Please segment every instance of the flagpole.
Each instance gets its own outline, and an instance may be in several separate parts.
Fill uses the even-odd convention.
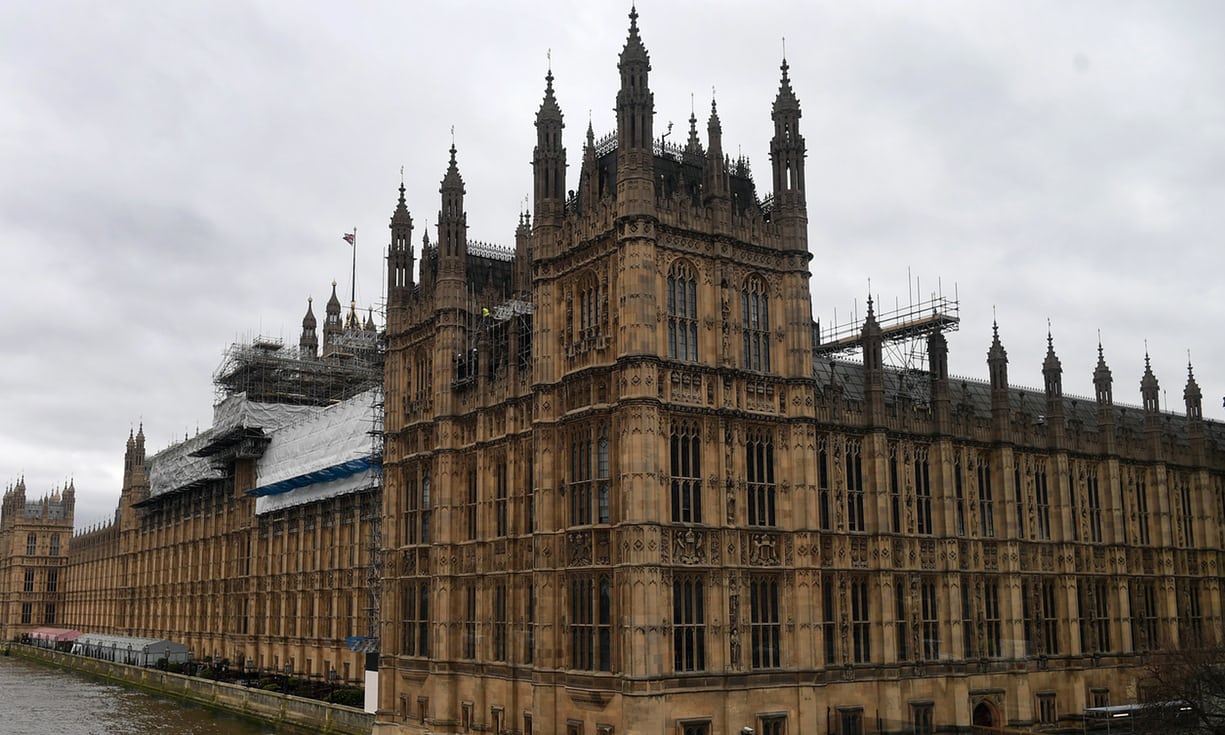
[[[355,302],[355,280],[356,258],[356,226],[353,229],[353,243],[352,241],[353,259],[351,273],[351,309]]]

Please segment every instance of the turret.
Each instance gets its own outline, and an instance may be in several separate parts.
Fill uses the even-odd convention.
[[[1062,396],[1062,369],[1061,362],[1053,350],[1053,338],[1048,328],[1048,349],[1043,364],[1042,371],[1044,378],[1046,401],[1046,419],[1048,430],[1048,437],[1053,447],[1061,447],[1063,443],[1065,426],[1065,414]]]
[[[705,152],[698,135],[696,112],[691,108],[691,115],[689,119],[689,129],[687,141],[683,153],[683,158],[685,163],[695,165],[702,165],[705,159]],[[712,112],[713,110],[713,99],[712,101]]]
[[[781,67],[780,87],[772,107],[772,117],[774,124],[774,135],[770,144],[770,155],[772,163],[774,199],[775,211],[780,215],[789,214],[806,221],[806,205],[804,163],[807,149],[799,128],[801,113],[800,104],[792,88],[788,75],[789,65],[784,57]]]
[[[1113,404],[1112,393],[1112,374],[1105,362],[1102,346],[1099,339],[1098,350],[1098,361],[1093,374],[1093,380],[1098,408],[1098,427],[1103,440],[1103,450],[1110,455],[1115,452],[1115,423],[1112,408]]]
[[[317,322],[312,309],[312,299],[308,297],[308,307],[302,322],[302,331],[299,343],[299,352],[302,359],[308,359],[312,360],[318,358],[318,347]]]
[[[708,206],[724,207],[730,202],[730,189],[726,158],[722,148],[721,135],[721,123],[718,116],[716,102],[712,99],[710,116],[708,122],[708,139],[709,149],[707,153],[704,203]]]
[[[438,217],[439,255],[438,269],[440,282],[445,278],[459,281],[461,292],[465,276],[467,251],[466,216],[464,209],[464,201],[465,188],[457,166],[456,149],[452,142],[448,168],[440,185],[441,207]]]
[[[1188,360],[1188,373],[1187,382],[1184,391],[1184,398],[1187,418],[1192,421],[1202,421],[1202,395],[1199,387],[1194,377],[1192,365]]]
[[[874,427],[884,427],[884,395],[883,344],[882,331],[875,317],[873,299],[868,297],[867,315],[862,328],[861,337],[863,348],[864,372],[864,388],[866,403],[868,425]]]
[[[999,441],[1005,441],[1009,435],[1009,404],[1007,366],[1008,361],[1006,351],[999,338],[998,323],[993,321],[993,340],[988,352],[988,362],[991,390],[991,408],[995,439]]]
[[[1152,372],[1150,358],[1146,349],[1145,360],[1145,368],[1141,382],[1141,392],[1144,415],[1145,434],[1154,457],[1160,456],[1160,392],[1158,380]]]
[[[951,422],[948,371],[948,343],[941,330],[938,327],[929,334],[927,347],[930,370],[930,392],[935,421],[936,434],[947,435],[951,432]]]
[[[591,211],[600,197],[599,184],[597,177],[597,163],[595,151],[594,131],[589,120],[583,151],[583,158],[580,172],[579,191],[579,205],[583,211]]]
[[[398,200],[389,224],[391,236],[388,252],[388,287],[387,292],[389,304],[394,306],[403,305],[411,292],[413,285],[414,256],[411,241],[413,225],[412,219],[406,205],[404,184],[401,180]]]
[[[1187,381],[1184,391],[1184,397],[1188,427],[1188,438],[1190,447],[1197,464],[1202,464],[1204,460],[1205,440],[1205,434],[1202,413],[1202,396],[1199,386],[1195,380],[1191,363],[1188,358],[1188,372]]]
[[[648,214],[654,209],[655,185],[653,173],[653,97],[648,80],[650,68],[649,57],[638,31],[636,8],[631,8],[628,38],[620,56],[618,67],[621,81],[616,103],[618,147],[617,168],[617,195],[620,214]]]
[[[564,127],[563,116],[554,94],[551,67],[546,76],[546,87],[544,97],[536,117],[537,141],[533,155],[534,192],[535,218],[538,224],[552,223],[563,214],[565,202],[565,180],[566,158],[565,149],[562,143],[562,134]]]
[[[325,320],[323,328],[323,356],[327,357],[335,351],[338,340],[343,330],[341,318],[341,306],[336,291],[336,282],[333,280],[331,295],[325,307]]]
[[[512,292],[519,298],[530,298],[532,273],[531,268],[532,257],[531,238],[531,217],[526,213],[521,213],[515,233],[515,250]]]

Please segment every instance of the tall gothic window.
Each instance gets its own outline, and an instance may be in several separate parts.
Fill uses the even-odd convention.
[[[476,632],[477,620],[477,591],[474,582],[467,582],[465,588],[465,612],[463,624],[463,647],[462,658],[476,659],[476,652],[477,636]]]
[[[573,431],[571,437],[570,467],[571,477],[570,487],[571,525],[610,524],[610,508],[609,449],[607,424],[601,423],[594,426],[581,427]]]
[[[774,449],[770,435],[765,432],[750,432],[746,442],[746,464],[748,480],[748,525],[753,526],[776,526],[775,502]]]
[[[464,514],[467,539],[471,540],[477,537],[478,478],[475,460],[469,463],[467,475],[467,493],[464,508]]]
[[[691,361],[697,361],[697,332],[698,328],[696,294],[697,279],[691,266],[687,262],[679,261],[672,266],[667,281],[668,355],[672,359]]]
[[[870,637],[870,622],[868,598],[868,582],[863,579],[855,579],[850,584],[852,659],[854,663],[866,663],[871,660]]]
[[[831,530],[830,486],[829,457],[827,447],[827,438],[823,435],[818,440],[819,445],[818,456],[818,498],[819,526],[821,530]]]
[[[1099,489],[1098,476],[1096,470],[1090,470],[1087,480],[1087,506],[1090,540],[1093,544],[1103,542],[1102,525],[1102,509]]]
[[[1068,501],[1071,517],[1072,541],[1080,541],[1080,518],[1078,510],[1077,496],[1078,490],[1074,471],[1069,468],[1068,475]]]
[[[889,492],[890,508],[891,530],[895,533],[902,533],[901,518],[901,504],[900,481],[898,469],[898,448],[896,444],[889,444]]]
[[[1034,476],[1034,486],[1037,532],[1039,540],[1050,540],[1050,508],[1047,472],[1045,466],[1040,466],[1035,469]]]
[[[833,580],[828,577],[822,580],[822,616],[820,625],[822,631],[824,662],[827,666],[835,664],[837,660],[836,627],[835,612],[835,597]]]
[[[932,661],[938,660],[940,647],[937,588],[936,582],[931,579],[923,579],[920,583],[920,592],[921,604],[920,615],[921,637],[921,655],[923,660]]]
[[[1180,512],[1178,518],[1184,547],[1192,549],[1195,545],[1194,510],[1191,501],[1191,490],[1189,482],[1185,476],[1175,481],[1178,485]]]
[[[495,518],[495,536],[506,536],[508,532],[508,502],[507,465],[505,458],[500,456],[495,466],[495,500],[494,504]]]
[[[980,536],[986,538],[994,537],[995,531],[990,466],[985,459],[980,458],[977,470],[979,505]]]
[[[1195,646],[1202,640],[1203,632],[1200,590],[1197,580],[1178,580],[1175,584],[1178,606],[1179,640]]]
[[[1151,580],[1136,580],[1131,583],[1132,602],[1131,607],[1131,623],[1134,651],[1156,650],[1160,646],[1155,585]]]
[[[37,549],[37,535],[32,533],[27,535],[27,555],[32,556],[36,555]]]
[[[1135,488],[1135,508],[1136,512],[1139,537],[1139,543],[1143,545],[1149,545],[1151,542],[1149,526],[1149,515],[1147,497],[1147,488],[1145,480],[1142,477],[1137,480]]]
[[[1054,655],[1059,654],[1059,629],[1056,608],[1056,593],[1054,581],[1049,579],[1039,582],[1039,599],[1038,612],[1040,616],[1045,646],[1043,653]]]
[[[505,581],[497,581],[493,588],[493,659],[497,661],[505,661],[507,657],[507,639],[508,627],[507,604],[507,590]]]
[[[608,575],[593,576],[586,575],[572,578],[570,591],[571,613],[571,664],[574,669],[594,671],[611,671],[611,584]]]
[[[926,448],[917,448],[914,463],[914,472],[916,503],[916,517],[917,533],[921,535],[930,535],[934,533],[932,510],[932,494],[930,480],[930,472]]]
[[[848,440],[846,444],[845,465],[847,508],[847,530],[853,532],[862,532],[866,530],[864,507],[864,492],[862,466],[859,441]]]
[[[580,281],[578,294],[579,308],[579,329],[577,337],[580,342],[593,339],[600,335],[601,323],[602,296],[598,280],[594,274],[588,273]]]
[[[683,422],[673,426],[670,441],[671,506],[671,522],[702,523],[701,489],[700,432],[694,423]]]
[[[746,280],[741,293],[742,317],[743,361],[745,369],[760,372],[770,372],[769,335],[769,312],[767,288],[763,278],[755,275]]]
[[[904,576],[900,575],[894,578],[895,626],[896,658],[898,662],[905,662],[910,660],[910,653],[908,627],[906,581]]]
[[[1014,465],[1013,471],[1014,489],[1014,496],[1016,509],[1017,529],[1016,538],[1024,539],[1026,535],[1025,524],[1024,496],[1023,491],[1022,477],[1019,462]]]
[[[965,511],[964,472],[961,452],[957,451],[954,461],[954,496],[956,531],[957,536],[962,537],[966,535]],[[916,462],[916,486],[918,486],[918,466]]]
[[[405,583],[402,588],[403,595],[402,626],[402,654],[409,656],[429,656],[429,580],[416,580]]]
[[[750,616],[752,651],[752,667],[756,669],[765,668],[776,668],[780,666],[780,638],[779,591],[777,578],[772,576],[750,580]]]
[[[1106,652],[1111,650],[1109,622],[1109,590],[1106,582],[1082,579],[1077,581],[1077,598],[1081,639],[1081,649],[1083,653]]]
[[[983,583],[983,597],[985,626],[984,655],[991,658],[999,657],[1002,653],[1001,642],[1002,624],[999,601],[999,593],[998,584],[993,580],[989,580]]]
[[[696,577],[680,577],[673,581],[673,614],[672,618],[673,630],[674,670],[678,672],[691,671],[701,671],[705,669],[705,640],[704,587],[702,580]]]

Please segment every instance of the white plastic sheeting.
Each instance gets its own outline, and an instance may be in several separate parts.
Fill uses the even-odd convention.
[[[377,484],[377,468],[370,465],[372,446],[372,404],[381,399],[376,388],[322,410],[306,419],[287,426],[272,434],[272,440],[265,453],[257,462],[256,513],[260,514],[351,493]]]
[[[72,653],[136,666],[153,666],[162,658],[173,664],[191,660],[191,652],[182,644],[162,639],[100,634],[91,634],[79,635],[73,642]]]
[[[219,479],[223,476],[222,471],[214,468],[208,457],[190,456],[227,432],[236,428],[260,428],[268,435],[287,425],[307,418],[326,410],[322,407],[258,403],[247,400],[246,393],[238,393],[215,405],[213,426],[196,436],[174,445],[152,456],[148,462],[151,497],[174,490],[197,481]]]

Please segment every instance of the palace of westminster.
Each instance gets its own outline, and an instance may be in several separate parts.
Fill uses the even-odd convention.
[[[957,319],[938,308],[897,320],[869,309],[853,335],[826,342],[812,320],[802,112],[784,62],[772,113],[769,194],[760,194],[745,162],[728,156],[713,103],[703,140],[694,117],[683,146],[655,137],[649,59],[633,12],[619,64],[615,133],[598,139],[588,125],[576,182],[567,190],[563,121],[549,71],[536,121],[533,213],[520,217],[512,249],[469,241],[456,147],[441,182],[437,235],[416,247],[403,185],[391,219],[384,328],[331,295],[320,348],[311,306],[297,348],[266,340],[233,346],[218,371],[214,426],[148,457],[142,431],[128,438],[121,493],[113,522],[73,532],[73,486],[28,501],[23,480],[5,492],[0,537],[0,633],[8,640],[40,625],[177,640],[204,655],[253,669],[361,682],[365,670],[377,733],[623,733],[920,733],[976,727],[1044,730],[1095,706],[1141,701],[1151,652],[1222,639],[1222,575],[1225,570],[1225,426],[1202,419],[1200,390],[1188,369],[1184,415],[1160,410],[1158,381],[1145,360],[1138,408],[1114,404],[1113,378],[1099,345],[1094,401],[1063,397],[1061,365],[1049,336],[1042,392],[1009,387],[1007,355],[998,329],[989,337],[987,381],[949,379],[946,333]],[[920,375],[883,364],[889,341],[924,339],[927,367]],[[849,345],[863,360],[837,357]]]

